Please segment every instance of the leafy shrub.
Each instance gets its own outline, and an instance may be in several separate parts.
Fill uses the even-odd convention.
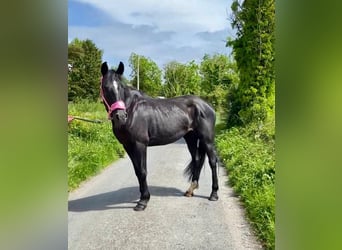
[[[222,161],[228,170],[230,183],[245,205],[247,214],[257,234],[264,244],[267,249],[274,249],[275,245],[274,233],[275,227],[275,155],[274,125],[272,128],[272,123],[262,126],[253,122],[248,128],[232,128],[224,132],[217,136],[216,144]]]

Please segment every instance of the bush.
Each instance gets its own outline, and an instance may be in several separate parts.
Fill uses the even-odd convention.
[[[229,174],[229,181],[235,191],[240,197],[246,208],[247,215],[255,229],[257,234],[264,244],[267,249],[274,249],[275,245],[274,233],[275,227],[275,151],[274,128],[271,123],[263,126],[259,124],[254,123],[246,128],[232,128],[218,135],[216,141],[218,150],[222,161],[225,165]]]

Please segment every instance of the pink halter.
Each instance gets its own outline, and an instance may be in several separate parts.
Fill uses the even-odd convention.
[[[125,103],[121,100],[119,100],[115,102],[111,105],[109,105],[104,96],[103,91],[102,85],[103,81],[103,77],[101,77],[101,81],[100,90],[101,97],[106,106],[107,106],[108,110],[108,119],[110,119],[110,116],[113,111],[118,110],[126,110]]]

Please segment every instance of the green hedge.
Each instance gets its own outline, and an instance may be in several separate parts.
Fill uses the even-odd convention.
[[[217,146],[221,160],[225,165],[228,171],[229,181],[235,191],[240,197],[245,206],[248,217],[258,236],[267,249],[275,249],[275,145],[273,124],[266,128],[260,128],[254,124],[246,128],[233,128],[218,135],[216,140]]]

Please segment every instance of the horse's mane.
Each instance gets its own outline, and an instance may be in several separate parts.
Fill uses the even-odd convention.
[[[124,84],[124,88],[127,90],[129,90],[130,94],[133,95],[137,95],[137,96],[150,98],[149,96],[142,91],[135,88],[131,86],[125,85]]]

